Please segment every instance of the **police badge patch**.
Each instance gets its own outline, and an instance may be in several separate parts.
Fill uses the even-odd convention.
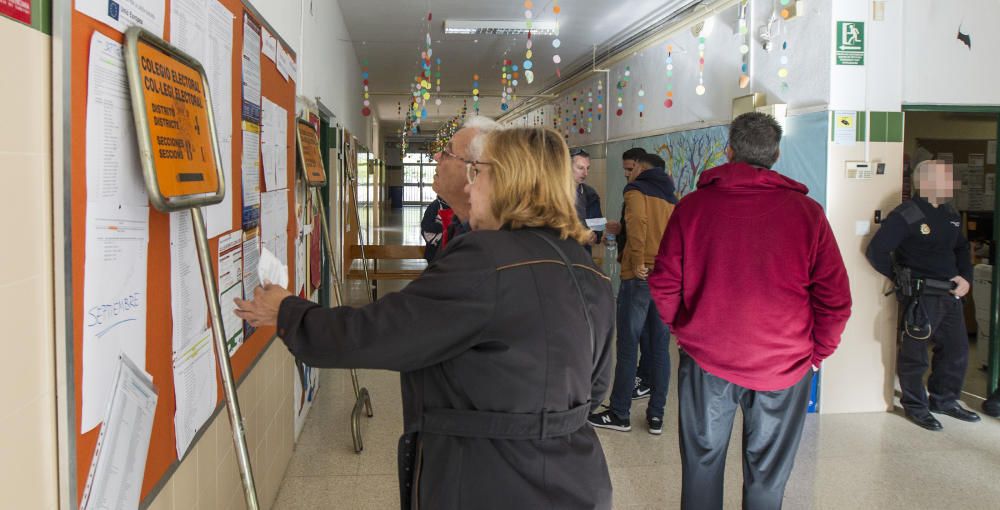
[[[920,230],[923,235],[930,235],[931,231],[931,230],[928,224],[924,223],[925,224],[921,224]]]

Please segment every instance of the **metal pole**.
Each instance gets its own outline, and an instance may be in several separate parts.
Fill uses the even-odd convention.
[[[351,369],[350,374],[355,397],[355,404],[352,409],[351,420],[352,437],[356,453],[360,453],[364,448],[360,425],[360,419],[362,408],[368,417],[373,417],[373,410],[369,393],[367,389],[360,386],[356,369]],[[340,280],[333,257],[334,249],[329,230],[325,205],[318,193],[317,188],[311,188],[313,193],[313,200],[318,206],[320,213],[322,235],[325,244],[328,262],[334,282],[334,287],[338,305],[345,305],[340,287]]]
[[[191,212],[198,255],[206,297],[209,307],[214,344],[222,380],[232,432],[238,466],[242,480],[247,509],[255,510],[259,508],[247,445],[244,425],[239,405],[234,378],[224,334],[222,316],[214,271],[210,255],[206,230],[200,207],[192,207]]]
[[[1000,255],[1000,250],[994,244],[993,248],[995,256],[993,260],[991,298],[991,307],[989,317],[990,322],[989,349],[989,360],[987,388],[987,394],[990,395],[997,390],[1000,373],[1000,340],[998,340],[998,321],[1000,321],[1000,282],[1000,265],[996,255]],[[993,221],[993,238],[995,244],[1000,237],[1000,222]],[[1000,193],[1000,179],[996,179],[995,187],[995,193]],[[997,139],[1000,140],[1000,118],[998,116]],[[1000,155],[998,157],[994,164],[1000,163]],[[1000,200],[1000,195],[995,195],[995,200]],[[1000,211],[1000,207],[995,206],[994,210]]]

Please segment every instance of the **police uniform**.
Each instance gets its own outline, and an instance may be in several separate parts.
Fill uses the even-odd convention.
[[[928,411],[942,412],[967,421],[974,421],[979,418],[958,406],[967,366],[969,345],[961,300],[950,293],[951,279],[959,275],[971,284],[973,269],[971,264],[969,243],[962,233],[959,213],[951,204],[931,205],[925,198],[919,197],[905,202],[889,214],[867,248],[867,257],[874,268],[891,280],[895,278],[894,264],[902,272],[909,268],[912,277],[906,282],[897,281],[897,285],[911,284],[914,295],[908,296],[897,287],[897,295],[901,301],[903,312],[897,370],[902,392],[901,403],[908,416],[922,426],[919,417],[929,417]],[[927,342],[933,342],[933,368],[925,391],[922,378],[928,367]],[[930,419],[935,426],[927,428],[940,428],[940,424]]]

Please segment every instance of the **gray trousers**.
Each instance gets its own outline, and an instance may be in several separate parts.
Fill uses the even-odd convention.
[[[751,510],[781,509],[785,487],[793,466],[807,412],[812,375],[811,371],[792,387],[778,391],[754,391],[729,382],[705,372],[692,358],[681,352],[678,378],[680,445],[682,464],[682,510],[722,510],[725,464],[736,409],[741,407],[743,415],[743,508]]]

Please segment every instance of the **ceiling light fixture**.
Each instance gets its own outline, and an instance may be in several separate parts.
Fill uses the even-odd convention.
[[[502,35],[518,35],[525,34],[529,31],[524,20],[453,20],[449,19],[444,22],[444,34],[469,35],[479,34]],[[543,21],[533,20],[532,26],[530,30],[534,35],[556,35],[558,28],[558,23],[553,21]]]

